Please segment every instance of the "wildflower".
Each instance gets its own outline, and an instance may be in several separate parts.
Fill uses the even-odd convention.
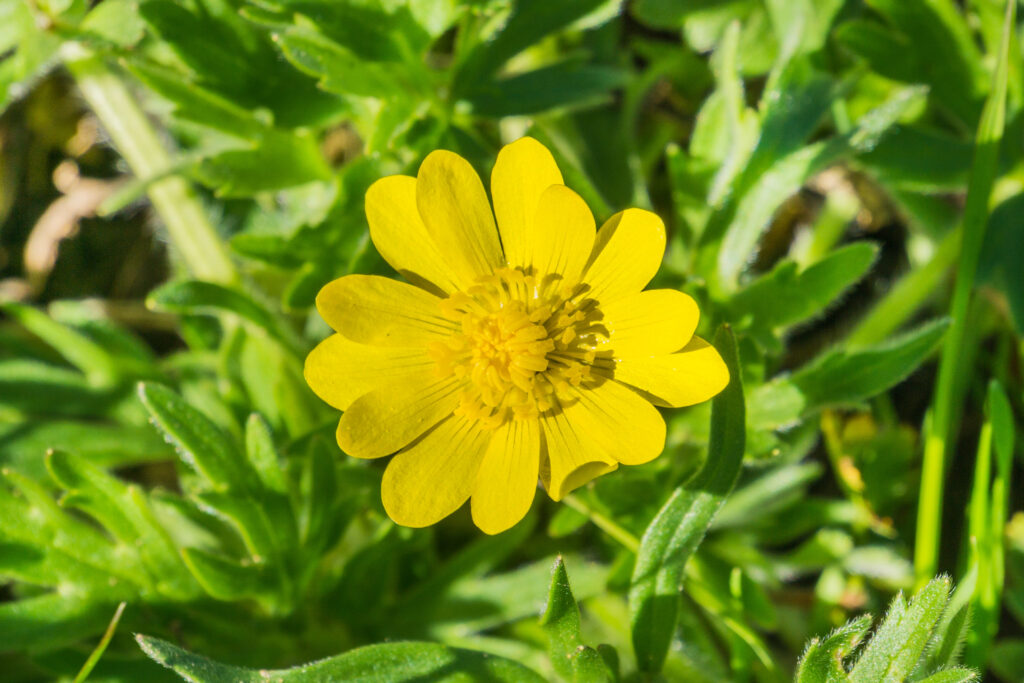
[[[551,153],[533,138],[523,138],[501,149],[491,176],[493,215],[483,184],[466,159],[447,151],[433,151],[422,163],[417,177],[391,176],[376,181],[366,193],[366,209],[371,238],[381,255],[411,284],[379,276],[349,275],[327,284],[317,296],[318,311],[336,332],[313,350],[306,361],[305,378],[322,400],[343,411],[337,431],[338,444],[352,457],[377,458],[395,453],[382,478],[382,501],[389,516],[400,524],[419,528],[438,522],[470,499],[473,520],[483,531],[494,534],[513,526],[529,511],[539,479],[554,500],[621,464],[638,465],[656,458],[664,448],[666,427],[656,406],[680,407],[706,401],[728,384],[728,371],[714,347],[694,335],[700,313],[692,297],[671,289],[642,291],[658,270],[666,246],[663,222],[651,212],[630,208],[611,217],[598,231],[586,203],[566,186]]]

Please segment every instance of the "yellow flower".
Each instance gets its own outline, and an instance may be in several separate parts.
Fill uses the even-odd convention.
[[[316,346],[306,361],[305,377],[316,394],[343,413],[337,431],[338,444],[352,457],[377,458],[395,453],[382,478],[382,501],[390,518],[411,528],[432,525],[470,500],[473,520],[485,533],[498,533],[516,524],[529,511],[539,479],[554,500],[621,464],[638,466],[662,453],[667,428],[656,406],[678,407],[703,402],[725,388],[729,373],[714,347],[694,335],[700,313],[692,297],[671,289],[642,291],[657,271],[666,249],[663,221],[650,212],[631,208],[612,217],[598,231],[586,203],[566,186],[551,153],[533,138],[523,138],[501,149],[491,176],[493,215],[483,184],[466,159],[447,151],[434,151],[422,163],[417,177],[391,176],[376,181],[366,193],[366,208],[371,238],[381,255],[411,284],[379,276],[349,275],[327,284],[316,298],[319,312],[337,333]]]

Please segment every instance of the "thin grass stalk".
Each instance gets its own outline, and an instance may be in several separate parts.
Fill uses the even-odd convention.
[[[1003,135],[1005,119],[1010,37],[1015,23],[1016,0],[1007,0],[1003,35],[992,89],[983,110],[978,130],[964,214],[960,228],[962,239],[957,279],[950,311],[952,323],[944,342],[926,435],[915,544],[915,572],[918,585],[923,586],[936,573],[940,538],[947,444],[953,441],[959,429],[953,418],[962,399],[954,390],[961,357],[961,351],[967,332],[967,314],[973,291],[973,284],[988,218],[991,193],[997,168],[999,145]]]

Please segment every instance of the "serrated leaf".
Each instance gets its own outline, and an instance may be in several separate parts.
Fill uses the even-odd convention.
[[[676,628],[679,596],[686,562],[699,544],[738,477],[745,447],[745,414],[739,362],[734,337],[727,327],[716,333],[715,344],[729,368],[731,382],[712,402],[711,436],[704,468],[692,481],[676,489],[643,534],[630,585],[629,599],[632,640],[639,667],[642,671],[658,671],[663,663]]]
[[[144,652],[158,662],[194,683],[264,683],[268,680],[284,683],[330,680],[357,680],[384,683],[410,683],[427,680],[440,683],[470,680],[492,681],[496,683],[542,683],[543,679],[531,670],[515,662],[496,656],[430,643],[404,642],[370,645],[306,665],[284,670],[253,670],[221,664],[189,652],[156,638],[139,635],[137,641]]]

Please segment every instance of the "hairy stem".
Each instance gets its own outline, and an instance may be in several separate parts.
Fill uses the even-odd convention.
[[[65,57],[65,64],[75,80],[82,94],[106,130],[118,151],[139,179],[153,178],[167,172],[172,162],[156,131],[120,76],[103,58],[78,45]],[[192,275],[203,280],[227,283],[237,280],[238,275],[225,246],[205,211],[195,191],[187,181],[178,176],[171,175],[152,182],[148,189],[149,198],[166,227],[170,238]]]

